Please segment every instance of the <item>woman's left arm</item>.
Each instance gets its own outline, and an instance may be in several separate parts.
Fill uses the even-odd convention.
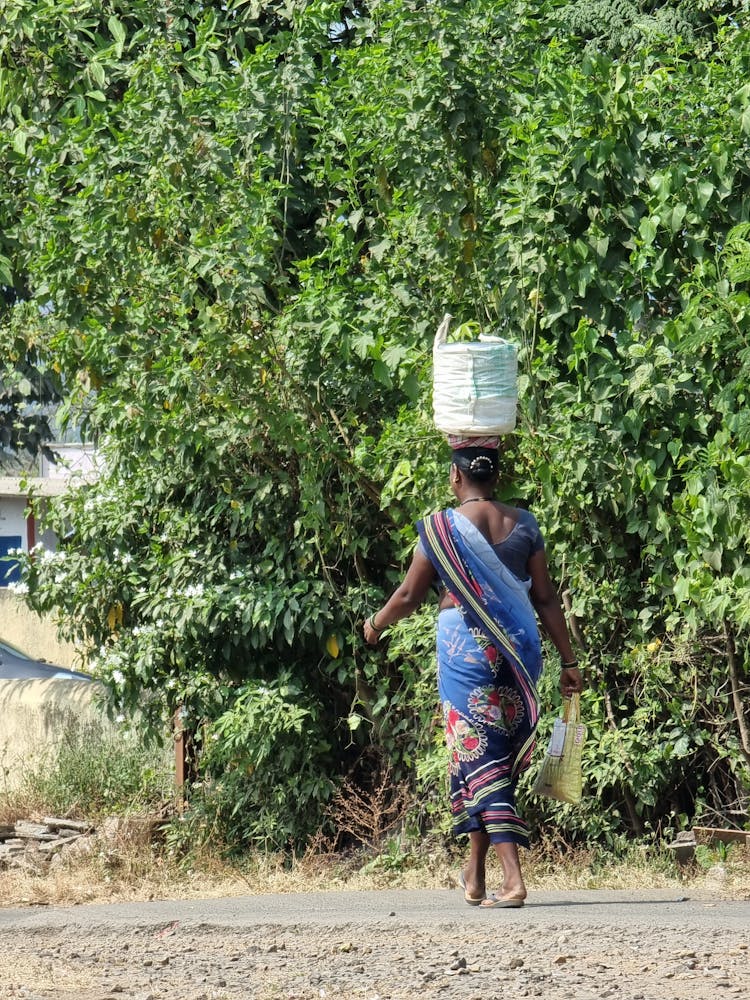
[[[528,567],[532,583],[530,594],[530,599],[544,628],[560,654],[561,660],[561,673],[560,684],[563,694],[568,695],[582,690],[583,682],[572,647],[566,622],[557,592],[551,580],[544,550],[540,549],[529,558]]]
[[[375,646],[381,634],[388,626],[409,615],[421,604],[428,592],[436,576],[435,568],[425,554],[418,548],[415,552],[411,563],[401,583],[383,607],[372,615],[364,624],[364,637],[367,643]]]

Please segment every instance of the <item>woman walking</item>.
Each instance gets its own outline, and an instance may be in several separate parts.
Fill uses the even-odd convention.
[[[365,641],[375,645],[384,629],[413,612],[422,602],[437,576],[442,583],[437,640],[438,682],[450,758],[451,798],[454,832],[469,835],[470,856],[459,878],[467,904],[489,907],[522,907],[527,894],[517,848],[528,845],[528,828],[516,811],[515,792],[519,776],[530,763],[539,711],[536,687],[542,669],[541,646],[536,615],[561,656],[560,688],[565,696],[581,690],[582,684],[559,599],[549,575],[542,537],[533,514],[493,500],[500,465],[497,447],[471,446],[453,450],[449,479],[458,506],[427,517],[417,525],[421,539],[403,581],[383,607],[369,618],[364,627]],[[503,887],[497,894],[486,895],[485,861],[491,845],[504,871]]]

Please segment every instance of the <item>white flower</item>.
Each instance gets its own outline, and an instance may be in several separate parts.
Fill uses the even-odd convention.
[[[121,724],[125,722],[125,716],[122,714],[118,714],[115,718],[115,722],[119,724]]]
[[[23,582],[17,582],[11,581],[8,585],[7,589],[12,592],[20,595],[27,594],[29,589],[27,584]]]
[[[121,685],[124,683],[125,678],[123,673],[118,669],[113,670],[111,675],[116,684]]]

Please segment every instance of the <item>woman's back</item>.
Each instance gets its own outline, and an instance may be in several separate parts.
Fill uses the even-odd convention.
[[[474,524],[487,540],[494,545],[502,542],[509,536],[519,519],[520,510],[492,500],[483,499],[469,500],[459,505],[459,512]]]
[[[515,508],[495,501],[482,499],[477,501],[471,500],[460,505],[457,512],[469,519],[492,546],[496,554],[508,569],[520,580],[526,580],[529,576],[527,564],[531,555],[543,548],[543,540],[536,520],[530,512],[520,508]]]

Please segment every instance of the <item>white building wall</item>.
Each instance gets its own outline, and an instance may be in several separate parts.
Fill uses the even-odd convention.
[[[20,536],[22,540],[21,548],[27,551],[27,529],[26,518],[24,513],[27,505],[25,498],[17,497],[0,497],[0,537],[11,536]]]

